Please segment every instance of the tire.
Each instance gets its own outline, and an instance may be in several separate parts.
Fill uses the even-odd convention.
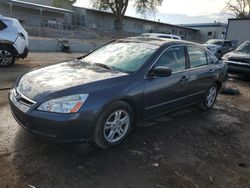
[[[119,101],[112,103],[112,104],[102,111],[97,121],[97,122],[94,134],[94,141],[97,146],[101,148],[106,149],[110,147],[115,146],[119,144],[125,140],[131,129],[134,121],[134,115],[133,111],[130,106],[130,105],[125,102],[121,101]]]
[[[14,51],[9,47],[7,46],[0,46],[0,67],[8,67],[13,65],[15,61],[16,58],[15,55]]]
[[[208,110],[212,108],[216,101],[218,93],[218,85],[216,84],[214,84],[207,90],[206,95],[199,107],[202,110]]]

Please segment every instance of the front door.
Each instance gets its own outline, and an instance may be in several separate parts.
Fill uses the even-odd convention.
[[[149,117],[180,107],[185,104],[185,100],[188,89],[188,80],[189,76],[186,69],[187,66],[186,61],[185,48],[182,46],[174,46],[165,50],[160,56],[153,67],[162,66],[166,66],[172,70],[172,75],[168,77],[152,77],[148,76],[145,80],[144,99],[145,118]]]

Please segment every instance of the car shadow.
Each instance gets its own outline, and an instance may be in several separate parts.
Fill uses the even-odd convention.
[[[246,75],[238,74],[240,75],[233,74],[229,74],[229,79],[231,79],[233,81],[240,81],[250,83],[250,76]]]
[[[59,144],[39,139],[31,135],[20,129],[15,138],[14,146],[15,150],[12,161],[15,165],[18,172],[23,181],[36,187],[105,187],[155,187],[162,178],[160,174],[163,172],[172,176],[174,171],[179,168],[179,164],[194,162],[195,158],[194,155],[188,159],[182,156],[193,155],[193,147],[199,134],[204,134],[203,128],[211,126],[211,125],[204,124],[204,120],[209,119],[210,114],[207,112],[201,112],[191,109],[186,109],[172,113],[166,116],[162,116],[143,123],[142,127],[134,129],[127,140],[119,146],[105,150],[101,149],[89,144]],[[177,149],[179,144],[183,149]],[[170,164],[175,162],[175,166]]]

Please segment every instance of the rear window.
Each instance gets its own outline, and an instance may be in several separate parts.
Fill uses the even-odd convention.
[[[207,65],[207,59],[205,50],[201,48],[194,46],[188,46],[187,48],[190,60],[190,67],[193,68],[194,68],[202,66]]]
[[[5,30],[3,29],[7,28],[7,26],[4,22],[0,20],[0,30]]]
[[[230,41],[225,41],[223,45],[226,46],[231,47],[232,46],[232,42]]]
[[[160,35],[159,38],[166,38],[170,39],[172,37],[164,35]]]

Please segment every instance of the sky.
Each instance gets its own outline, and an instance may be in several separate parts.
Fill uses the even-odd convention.
[[[162,22],[172,24],[178,24],[201,23],[210,23],[215,21],[220,22],[225,22],[226,24],[228,18],[233,16],[225,12],[225,9],[227,0],[164,0],[161,6],[157,8],[157,14],[149,14],[143,15],[137,14],[134,5],[133,1],[130,1],[126,14],[128,16],[143,18]],[[90,0],[77,0],[75,6],[85,7],[88,8],[92,8],[91,3],[90,5]]]

